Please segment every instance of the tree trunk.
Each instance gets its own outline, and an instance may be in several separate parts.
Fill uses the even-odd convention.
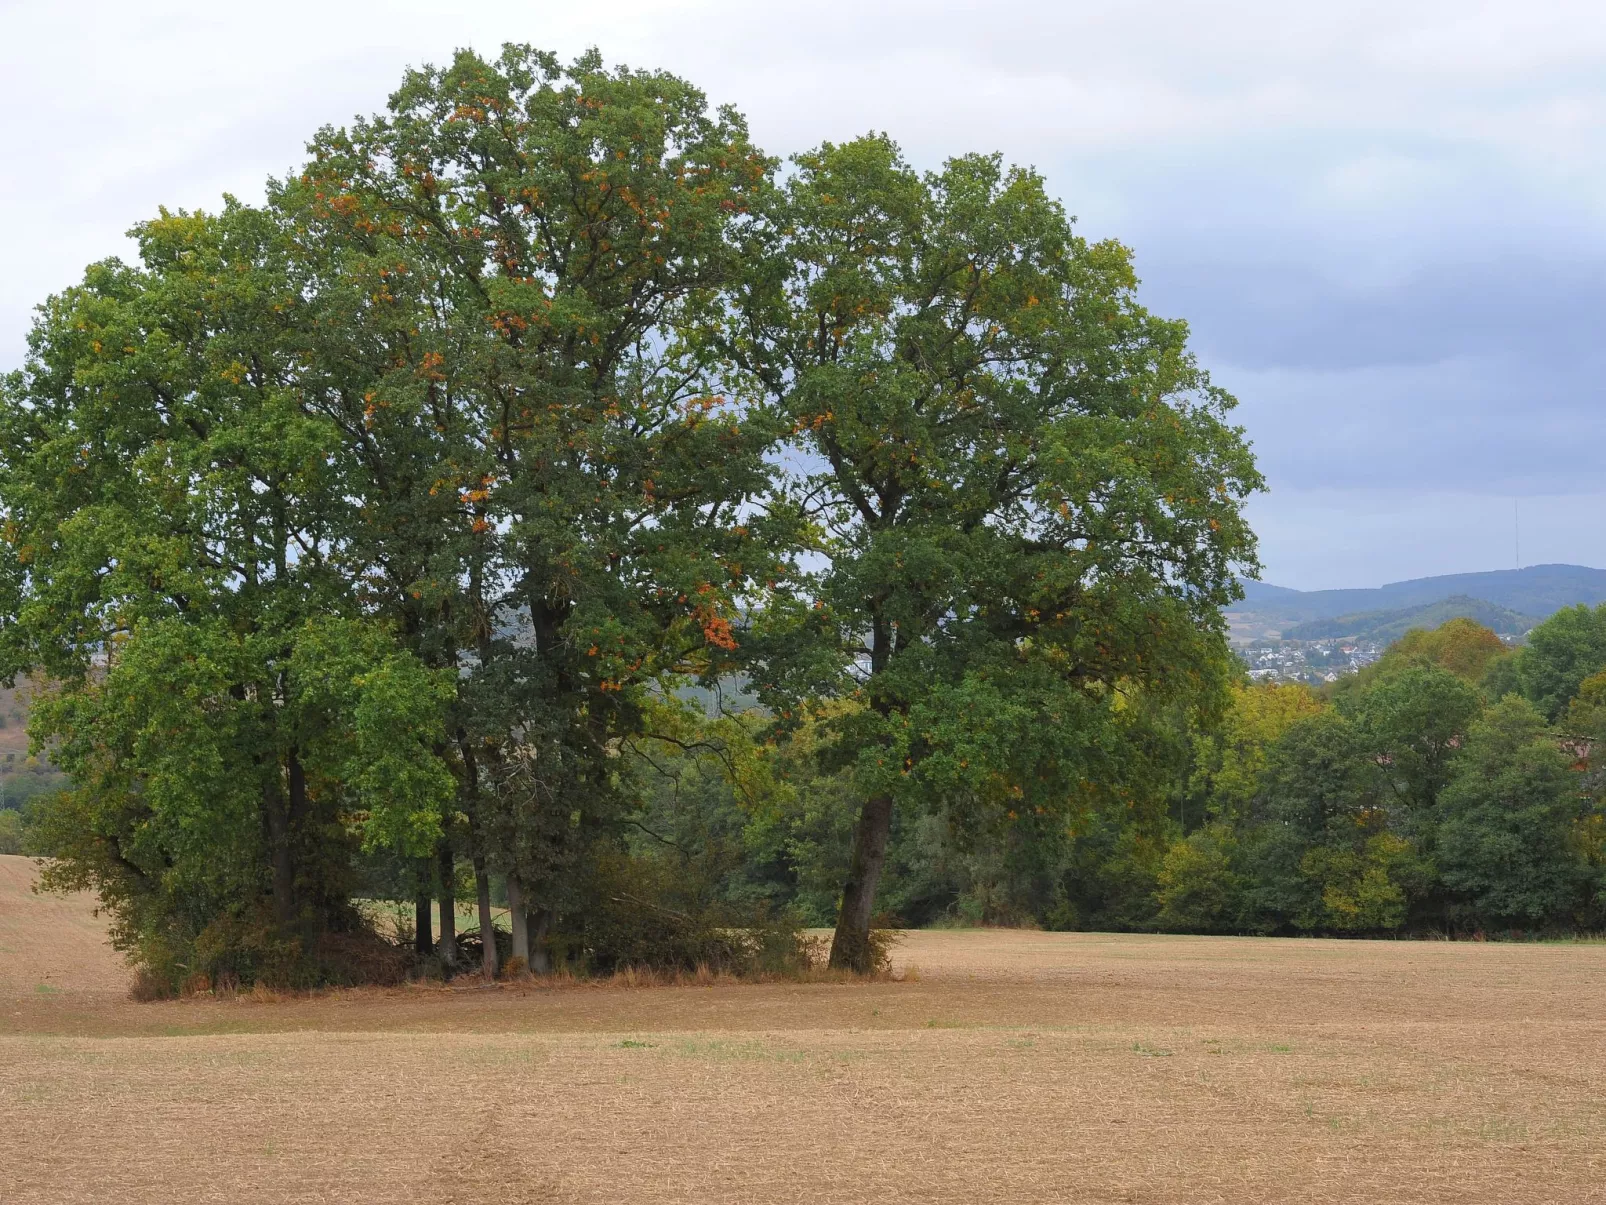
[[[544,975],[551,973],[551,962],[547,939],[552,917],[551,910],[542,908],[533,913],[530,925],[530,943],[531,969],[533,973]]]
[[[287,798],[277,782],[266,791],[263,803],[272,863],[272,887],[274,918],[280,928],[289,929],[295,918],[294,882],[295,876]]]
[[[438,951],[445,966],[449,968],[455,965],[457,960],[457,947],[455,929],[455,861],[449,842],[443,838],[438,849],[438,870],[440,878],[439,904],[440,932]]]
[[[829,963],[831,968],[866,973],[873,969],[869,935],[875,895],[885,860],[890,831],[893,801],[890,796],[877,796],[865,801],[856,830],[849,871],[844,889],[838,923],[832,945]]]
[[[291,747],[287,760],[287,843],[291,851],[290,877],[297,911],[305,911],[310,905],[318,911],[317,924],[321,926],[327,923],[328,907],[322,891],[323,877],[316,861],[319,850],[307,847],[309,810],[306,775],[297,750]]]
[[[483,857],[475,857],[474,864],[478,901],[479,926],[482,945],[482,969],[486,979],[495,979],[499,962],[495,939],[495,931],[492,918],[490,892],[490,879],[486,870]]]
[[[510,912],[511,938],[511,948],[510,959],[522,959],[527,969],[530,961],[530,950],[528,920],[525,908],[524,896],[521,885],[516,874],[510,872],[507,878],[507,893]]]
[[[429,859],[423,858],[418,861],[419,884],[415,897],[415,953],[421,957],[426,957],[433,952],[431,905],[429,885]]]
[[[287,756],[287,774],[288,796],[287,812],[289,833],[292,841],[299,835],[305,826],[308,799],[305,772],[296,749],[292,748]]]

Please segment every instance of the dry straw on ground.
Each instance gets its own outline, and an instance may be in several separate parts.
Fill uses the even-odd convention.
[[[28,897],[26,864],[0,858],[0,1200],[10,1203],[187,1201],[696,1202],[1585,1202],[1606,1199],[1606,945],[1376,943],[960,932],[910,934],[896,958],[920,965],[919,981],[844,984],[690,985],[627,990],[406,988],[276,1000],[202,998],[144,1005],[127,1001],[116,961],[100,946],[85,904]]]

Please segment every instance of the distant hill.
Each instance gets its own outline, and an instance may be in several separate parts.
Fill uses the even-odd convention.
[[[1246,598],[1226,611],[1234,639],[1247,640],[1281,634],[1311,621],[1386,612],[1398,612],[1458,598],[1481,600],[1522,616],[1543,619],[1565,606],[1606,602],[1606,570],[1574,565],[1551,564],[1516,569],[1424,578],[1391,583],[1375,589],[1301,591],[1249,580],[1242,581]]]
[[[1413,628],[1433,629],[1451,619],[1461,617],[1469,618],[1501,635],[1520,635],[1533,627],[1537,620],[1502,606],[1462,595],[1415,607],[1365,612],[1308,621],[1289,627],[1281,633],[1283,638],[1294,640],[1316,640],[1345,637],[1389,643],[1397,639]]]
[[[1248,580],[1242,581],[1246,598],[1232,609],[1269,614],[1275,612],[1292,621],[1299,621],[1418,606],[1462,595],[1487,601],[1519,613],[1543,618],[1566,606],[1582,603],[1593,605],[1606,600],[1606,570],[1580,566],[1555,564],[1531,566],[1520,569],[1461,574],[1407,580],[1372,589],[1300,591]]]
[[[1240,578],[1239,583],[1245,593],[1244,605],[1263,603],[1291,602],[1308,596],[1307,592],[1275,585],[1252,579]]]

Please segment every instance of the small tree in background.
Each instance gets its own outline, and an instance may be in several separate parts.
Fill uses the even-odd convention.
[[[1579,777],[1568,768],[1570,759],[1545,731],[1543,717],[1526,701],[1511,697],[1495,705],[1470,729],[1454,775],[1441,796],[1437,859],[1444,884],[1461,898],[1453,913],[1462,923],[1484,928],[1538,926],[1569,915],[1589,872],[1574,829],[1583,811]]]
[[[1528,633],[1527,644],[1517,661],[1517,676],[1523,694],[1549,722],[1554,722],[1562,715],[1571,699],[1576,696],[1584,679],[1606,668],[1606,603],[1592,609],[1581,604],[1560,610]]]
[[[1494,631],[1469,618],[1456,617],[1432,629],[1410,629],[1387,650],[1387,660],[1393,665],[1437,666],[1470,683],[1479,683],[1489,674],[1495,663],[1511,656],[1511,651]]]

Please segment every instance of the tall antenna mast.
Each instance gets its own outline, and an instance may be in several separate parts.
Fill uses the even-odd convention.
[[[1513,504],[1514,528],[1514,567],[1520,570],[1521,566],[1520,557],[1520,537],[1519,500],[1514,497]]]

